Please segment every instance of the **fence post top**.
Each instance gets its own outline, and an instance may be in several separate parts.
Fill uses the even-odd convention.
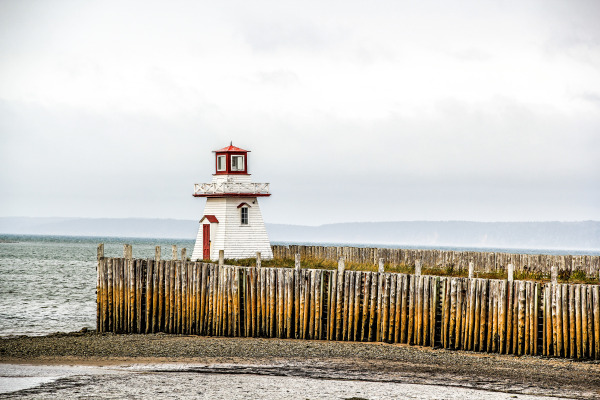
[[[551,266],[551,281],[553,284],[557,284],[558,276],[558,269],[556,265],[552,265],[554,266]]]
[[[513,282],[514,280],[514,265],[512,264],[508,264],[507,273],[508,276],[507,277],[508,282]]]
[[[132,246],[129,244],[124,244],[123,249],[123,258],[128,259],[132,259]]]
[[[255,266],[256,268],[260,268],[262,267],[261,260],[261,252],[256,252],[256,262]]]
[[[344,257],[340,257],[338,261],[338,272],[344,272],[345,268],[345,266]]]
[[[416,276],[420,276],[421,274],[421,262],[418,258],[416,261],[415,259],[415,274]]]
[[[469,279],[472,279],[474,276],[474,262],[470,261],[469,264]]]
[[[295,265],[294,265],[296,270],[299,271],[300,271],[301,267],[301,257],[300,253],[295,253],[294,261]]]

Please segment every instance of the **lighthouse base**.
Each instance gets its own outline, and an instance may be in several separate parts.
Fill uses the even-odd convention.
[[[200,224],[191,260],[219,260],[219,250],[224,250],[225,258],[233,259],[254,258],[257,252],[261,253],[261,259],[272,259],[273,255],[265,225],[262,218],[258,201],[256,197],[226,197],[222,198],[208,198]]]

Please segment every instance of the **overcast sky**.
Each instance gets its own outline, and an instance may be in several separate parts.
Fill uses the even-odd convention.
[[[308,1],[50,1],[4,0],[0,4],[0,216],[146,217],[200,219],[205,200],[192,197],[193,183],[210,182],[214,167],[213,151],[230,143],[251,151],[248,165],[254,181],[271,183],[272,197],[260,201],[266,222],[315,225],[332,222],[426,220],[523,221],[600,219],[600,1]]]

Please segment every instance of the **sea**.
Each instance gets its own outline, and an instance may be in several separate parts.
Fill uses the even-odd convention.
[[[190,255],[194,245],[194,239],[134,238],[59,236],[0,235],[0,336],[27,335],[42,335],[58,332],[67,332],[78,331],[83,328],[95,329],[95,298],[97,245],[103,242],[106,257],[118,257],[123,255],[123,244],[132,244],[133,258],[154,258],[155,246],[162,246],[163,257],[169,257],[171,253],[171,246],[176,245],[179,250],[185,247]],[[467,250],[533,254],[579,254],[600,255],[598,251],[581,252],[570,250],[520,249],[448,247],[437,247],[446,250]],[[365,245],[353,245],[352,246],[415,248],[415,246],[396,246],[371,244]],[[349,245],[336,243],[319,243],[319,245]],[[285,242],[273,242],[280,245],[292,244]],[[294,243],[308,245],[312,243]],[[421,246],[422,249],[433,248]]]

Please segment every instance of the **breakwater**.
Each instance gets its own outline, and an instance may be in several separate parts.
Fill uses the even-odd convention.
[[[171,260],[149,259],[133,259],[127,246],[123,258],[106,258],[99,246],[97,292],[97,328],[98,332],[141,333],[160,332],[182,334],[358,341],[376,341],[518,355],[540,355],[600,359],[600,287],[596,285],[544,284],[536,282],[442,277],[378,272],[345,271],[343,259],[339,260],[338,270],[245,267],[186,261],[178,260],[175,251]]]
[[[473,262],[477,271],[484,272],[505,272],[509,264],[513,265],[516,272],[536,273],[549,274],[552,267],[557,266],[559,274],[569,275],[578,270],[589,278],[598,278],[600,271],[600,256],[580,255],[539,255],[490,252],[401,249],[349,247],[336,247],[291,245],[287,246],[279,245],[272,245],[273,254],[276,259],[292,259],[299,253],[302,259],[318,259],[336,261],[340,258],[344,258],[348,262],[377,265],[381,257],[388,265],[401,265],[414,266],[417,260],[425,267],[442,269],[451,268],[456,271],[468,271],[469,262]]]

